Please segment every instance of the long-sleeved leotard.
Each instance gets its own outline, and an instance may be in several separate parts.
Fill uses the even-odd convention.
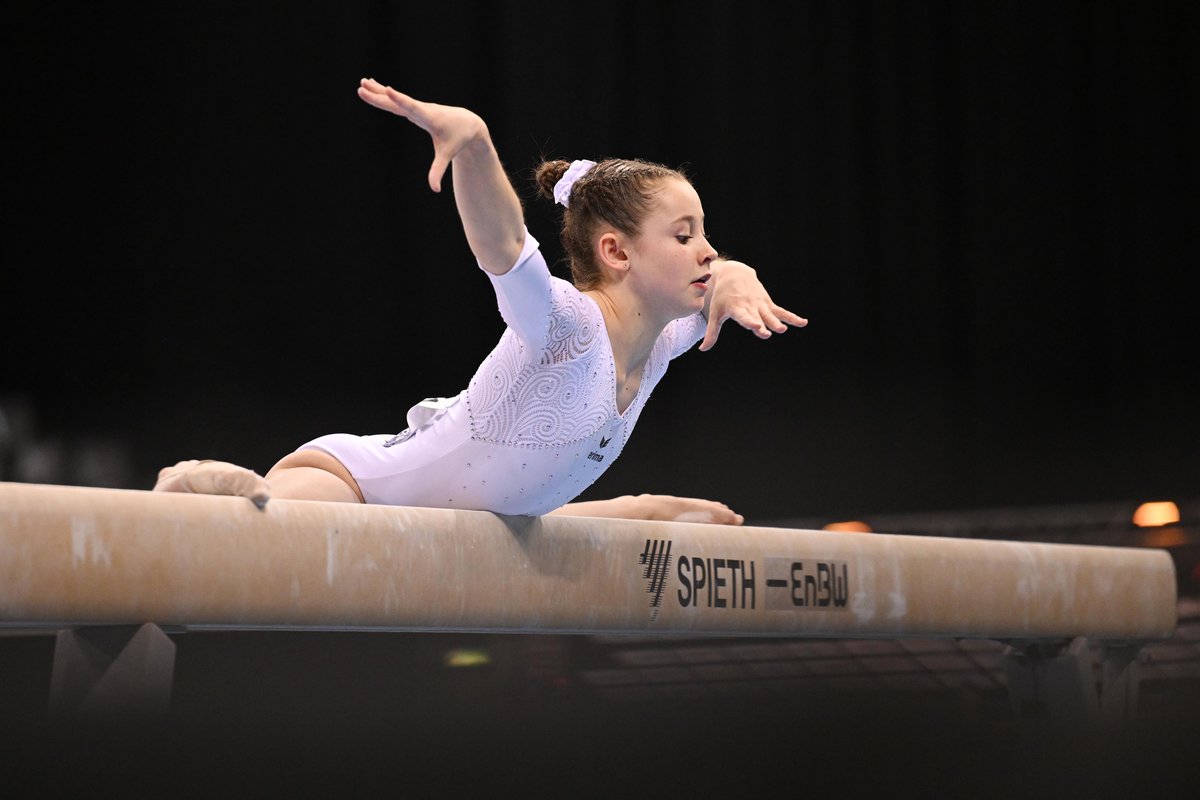
[[[623,414],[617,411],[615,363],[603,316],[596,302],[566,281],[552,277],[536,241],[527,231],[524,246],[513,269],[501,276],[489,274],[507,329],[462,393],[450,399],[434,398],[411,408],[407,429],[399,435],[328,434],[299,448],[321,450],[339,459],[355,478],[367,503],[485,510],[508,515],[541,515],[570,502],[600,477],[621,452],[645,404],[672,359],[686,351],[703,337],[706,323],[701,313],[671,322],[657,339],[644,369],[639,390]]]

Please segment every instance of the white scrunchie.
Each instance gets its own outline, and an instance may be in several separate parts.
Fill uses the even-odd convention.
[[[575,160],[555,185],[553,192],[554,198],[557,203],[565,207],[569,207],[569,196],[574,183],[596,165],[596,162],[588,160]]]

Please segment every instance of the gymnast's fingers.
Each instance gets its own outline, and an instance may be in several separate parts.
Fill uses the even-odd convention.
[[[435,192],[440,192],[443,178],[446,171],[451,161],[439,147],[435,152],[435,157],[429,172],[428,177],[430,188]]]
[[[777,333],[784,333],[787,329],[787,325],[774,313],[773,304],[767,303],[760,308],[759,313],[760,319],[766,328]]]
[[[387,85],[385,89],[386,96],[396,109],[396,113],[409,119],[428,131],[428,122],[423,103]]]
[[[363,79],[357,91],[359,97],[369,104],[388,112],[399,114],[400,110],[396,104],[388,95],[385,87],[372,79]]]
[[[377,108],[406,118],[424,129],[428,130],[428,124],[426,116],[423,112],[421,102],[388,86],[381,84],[373,79],[362,79],[357,92],[361,99]]]
[[[722,503],[713,503],[716,507],[713,511],[713,523],[717,524],[734,525],[742,525],[744,522],[744,517],[734,511],[726,505]]]
[[[748,307],[744,305],[740,305],[731,310],[730,316],[737,324],[750,331],[760,338],[765,339],[771,337],[771,331],[764,319],[763,313],[759,310]]]
[[[772,303],[771,308],[774,315],[779,319],[795,327],[804,327],[808,325],[808,320],[782,307]]]
[[[712,348],[715,344],[718,338],[722,322],[718,314],[712,313],[708,320],[705,335],[699,349],[703,352]]]
[[[744,517],[731,509],[723,503],[712,501],[688,498],[686,501],[690,507],[674,516],[673,521],[682,522],[697,522],[709,524],[740,525],[744,523]]]

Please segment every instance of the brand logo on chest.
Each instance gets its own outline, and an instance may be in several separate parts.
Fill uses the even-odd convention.
[[[588,453],[589,459],[599,463],[604,461],[605,456],[594,451]],[[599,443],[599,448],[602,449],[606,448],[612,438],[607,438],[602,436]]]

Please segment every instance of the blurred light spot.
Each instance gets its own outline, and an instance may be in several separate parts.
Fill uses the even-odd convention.
[[[1137,527],[1150,527],[1178,523],[1180,519],[1179,510],[1174,502],[1148,502],[1140,505],[1134,513],[1133,522]]]
[[[832,522],[823,526],[823,530],[849,532],[872,532],[873,530],[869,524],[863,521],[851,520],[852,521]]]
[[[491,660],[489,654],[483,650],[456,649],[447,652],[443,659],[445,666],[451,668],[462,668],[483,666],[489,664]]]

